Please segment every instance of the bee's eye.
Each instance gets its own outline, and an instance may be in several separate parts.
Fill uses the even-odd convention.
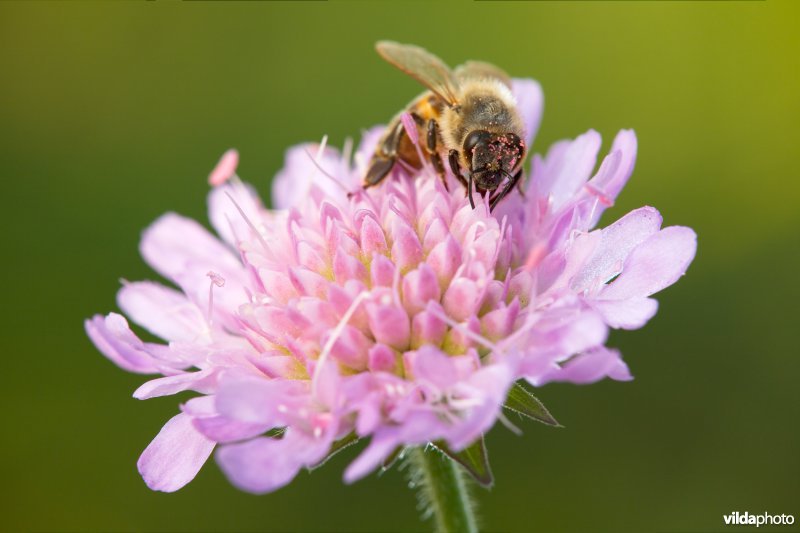
[[[474,130],[468,134],[464,141],[463,148],[464,152],[467,157],[470,157],[475,147],[482,143],[488,143],[492,136],[488,131],[482,130]]]

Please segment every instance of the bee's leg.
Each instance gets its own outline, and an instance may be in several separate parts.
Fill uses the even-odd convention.
[[[457,179],[461,182],[464,187],[469,189],[468,184],[461,172],[461,168],[458,156],[458,151],[452,148],[449,153],[448,160],[451,170]]]
[[[426,143],[425,148],[432,165],[439,176],[446,190],[450,191],[445,176],[445,170],[440,156],[437,151],[438,125],[435,119],[431,118],[428,122],[427,127]]]
[[[490,213],[502,199],[509,194],[510,191],[516,186],[520,179],[522,175],[522,169],[520,169],[506,184],[501,192],[496,195],[490,199]]]
[[[363,182],[363,188],[365,189],[379,183],[389,174],[397,160],[397,150],[404,131],[402,122],[398,120],[387,128],[388,133],[384,137],[379,144],[377,149],[371,160]]]
[[[363,182],[363,188],[365,189],[378,184],[387,176],[392,169],[396,161],[396,157],[385,157],[381,154],[375,154],[371,161]]]

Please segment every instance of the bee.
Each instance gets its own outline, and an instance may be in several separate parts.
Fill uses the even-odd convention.
[[[473,187],[482,195],[489,193],[490,211],[520,182],[526,149],[523,140],[523,123],[510,89],[511,79],[502,69],[488,63],[469,61],[452,71],[441,59],[420,47],[388,41],[379,41],[375,48],[381,57],[422,84],[427,90],[415,99],[389,123],[368,166],[363,183],[364,189],[376,185],[386,177],[399,160],[415,169],[422,168],[421,154],[431,164],[447,187],[441,153],[446,153],[451,172],[465,186],[470,203],[474,210]],[[409,113],[419,129],[427,133],[419,151],[407,134],[401,119],[403,113]]]

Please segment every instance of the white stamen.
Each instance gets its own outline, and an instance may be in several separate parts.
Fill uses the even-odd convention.
[[[490,349],[494,352],[499,352],[498,346],[493,343],[481,335],[469,330],[464,324],[456,322],[445,314],[441,312],[433,306],[428,306],[426,311],[433,315],[446,323],[466,336]]]
[[[226,191],[226,194],[232,202],[242,217],[251,229],[256,235],[259,242],[268,254],[272,257],[273,253],[261,233],[239,205],[230,193]]]
[[[318,157],[322,154],[319,150],[317,156],[312,155],[308,150],[304,148],[304,151],[319,172],[330,180],[344,191],[349,192],[346,186],[337,178],[331,174],[322,167],[318,161]],[[308,182],[310,186],[313,181],[313,174],[309,178]],[[323,140],[323,143],[327,138],[326,136]],[[320,148],[324,147],[321,143]]]
[[[502,412],[498,412],[498,418],[501,423],[508,429],[517,436],[521,436],[523,434],[522,430],[515,426]]]
[[[355,298],[332,332],[331,336],[327,340],[317,361],[312,379],[312,395],[317,396],[317,385],[322,368],[326,361],[334,344],[342,334],[344,329],[356,310],[363,300],[370,296],[370,292],[363,291]]]
[[[344,145],[342,151],[342,159],[349,168],[351,162],[352,156],[353,144],[353,140],[349,137],[345,139]]]
[[[213,271],[209,271],[206,275],[210,278],[209,293],[208,301],[207,320],[209,327],[213,326],[212,325],[213,309],[213,290],[214,286],[221,287],[225,286],[225,279],[221,276]]]

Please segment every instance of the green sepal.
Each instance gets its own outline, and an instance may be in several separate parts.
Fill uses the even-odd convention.
[[[540,400],[539,400],[518,381],[511,388],[507,397],[504,407],[519,414],[553,427],[563,427],[552,415]]]
[[[453,452],[444,441],[437,441],[430,444],[463,466],[473,479],[484,488],[490,488],[493,484],[493,475],[490,466],[483,436],[482,436],[470,445],[459,452]]]
[[[277,439],[283,438],[283,434],[285,433],[286,427],[277,427],[269,430],[263,435],[265,437]]]
[[[406,450],[406,446],[399,446],[387,457],[383,461],[381,465],[381,473],[386,472],[394,466],[398,460],[403,458],[403,455]]]
[[[342,451],[344,449],[358,442],[359,438],[354,431],[344,437],[334,442],[331,446],[328,455],[316,464],[307,468],[308,472],[312,472],[323,465],[335,455]]]

